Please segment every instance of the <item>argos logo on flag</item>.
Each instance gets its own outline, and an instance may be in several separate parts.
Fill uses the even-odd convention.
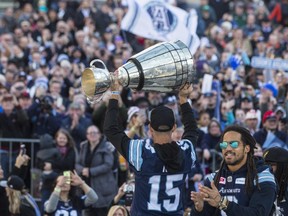
[[[177,16],[174,15],[168,8],[163,5],[163,3],[155,2],[153,2],[153,1],[144,6],[147,12],[150,16],[152,20],[153,25],[155,30],[161,34],[165,34],[170,32],[174,30],[176,27],[178,22],[177,20]]]

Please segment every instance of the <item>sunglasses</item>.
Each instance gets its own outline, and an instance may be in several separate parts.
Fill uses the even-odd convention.
[[[222,150],[227,148],[228,146],[228,144],[234,149],[238,147],[239,145],[239,141],[234,141],[226,142],[228,141],[224,141],[220,143],[220,147]]]

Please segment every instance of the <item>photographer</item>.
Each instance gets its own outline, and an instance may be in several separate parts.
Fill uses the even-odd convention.
[[[70,172],[67,176],[64,171],[65,176],[61,175],[57,178],[56,182],[56,186],[48,201],[45,204],[45,212],[51,215],[69,215],[80,216],[83,209],[94,204],[98,199],[98,197],[94,190],[87,185],[77,174],[75,170],[74,173]],[[82,189],[86,196],[79,196],[75,195],[75,187],[78,187]]]
[[[51,134],[49,135],[54,136],[56,132],[60,127],[61,121],[59,121],[59,119],[60,115],[56,112],[53,106],[54,106],[54,102],[53,98],[49,95],[45,95],[38,98],[36,97],[33,103],[29,109],[28,110],[28,115],[30,119],[32,127],[32,137],[38,137],[46,133]]]
[[[122,185],[119,189],[117,194],[114,198],[112,204],[111,204],[112,206],[117,205],[126,206],[124,207],[128,210],[126,211],[130,211],[131,205],[132,205],[133,197],[135,189],[135,181],[136,180],[132,179],[122,184]]]

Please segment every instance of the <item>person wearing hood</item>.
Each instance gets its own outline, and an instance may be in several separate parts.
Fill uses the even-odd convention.
[[[223,159],[219,170],[211,174],[205,179],[204,184],[199,186],[199,192],[191,192],[191,198],[194,202],[192,209],[191,215],[195,216],[206,215],[210,215],[219,216],[224,214],[228,216],[243,216],[241,215],[252,216],[259,215],[264,216],[268,216],[272,214],[272,210],[273,204],[276,198],[276,185],[274,177],[268,165],[264,165],[264,162],[262,158],[254,157],[254,149],[256,145],[256,141],[247,129],[238,125],[234,125],[226,128],[223,133],[220,140],[220,148],[222,149]]]
[[[278,184],[278,188],[277,199],[275,202],[275,211],[274,215],[288,215],[288,151],[282,148],[278,147],[273,147],[266,150],[263,155],[265,162],[271,166],[275,177]]]

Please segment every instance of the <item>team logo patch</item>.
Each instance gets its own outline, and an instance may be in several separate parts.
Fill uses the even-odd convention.
[[[222,184],[226,184],[226,178],[222,177],[220,177],[219,183]]]
[[[245,184],[245,178],[237,178],[235,182],[235,184]]]
[[[161,34],[164,35],[172,31],[176,28],[177,24],[178,21],[176,16],[166,7],[162,4],[158,2],[152,2],[145,5],[145,7],[147,12],[150,16],[152,20],[154,29]]]

